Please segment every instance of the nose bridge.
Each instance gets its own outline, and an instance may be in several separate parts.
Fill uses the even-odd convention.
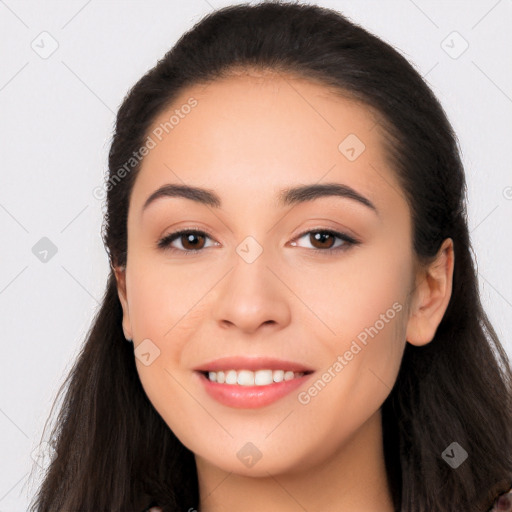
[[[247,236],[235,249],[236,253],[233,267],[218,290],[215,304],[215,313],[216,321],[226,324],[237,326],[241,329],[253,331],[263,324],[273,323],[283,325],[289,322],[290,312],[286,287],[276,278],[274,274],[277,263],[272,258],[273,251],[264,247],[252,236]],[[268,267],[272,268],[273,272]]]

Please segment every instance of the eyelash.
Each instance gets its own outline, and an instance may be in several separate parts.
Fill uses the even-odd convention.
[[[317,253],[328,253],[323,255],[335,254],[348,250],[352,247],[361,243],[357,240],[344,233],[328,229],[316,228],[318,229],[309,230],[302,233],[297,236],[294,241],[299,239],[308,234],[313,233],[326,233],[342,240],[344,243],[340,246],[334,248],[322,249],[315,248],[310,249]],[[184,234],[194,234],[206,236],[207,238],[214,239],[207,233],[197,229],[184,229],[167,235],[158,241],[157,245],[159,249],[173,252],[177,251],[187,254],[185,255],[197,254],[206,249],[189,250],[177,249],[169,246],[170,244]]]

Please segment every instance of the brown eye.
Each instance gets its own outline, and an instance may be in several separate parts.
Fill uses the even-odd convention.
[[[190,233],[185,233],[180,235],[179,237],[182,242],[182,246],[187,250],[194,250],[201,249],[204,243],[205,237],[201,234],[192,232]]]
[[[308,241],[314,251],[320,253],[331,254],[340,251],[346,251],[351,247],[360,243],[360,242],[345,234],[331,230],[321,229],[308,231],[299,236],[296,240],[305,239]],[[296,246],[298,245],[295,240],[291,245]],[[336,244],[337,240],[342,243]]]
[[[325,231],[320,231],[316,232],[310,232],[310,240],[313,241],[312,244],[315,248],[322,249],[331,249],[335,241],[335,237],[329,232]]]
[[[158,245],[159,248],[173,251],[180,251],[185,254],[190,253],[198,252],[205,248],[205,240],[211,238],[205,233],[198,230],[183,230],[178,232],[172,233],[159,240]],[[174,242],[179,242],[182,247],[173,247]]]
[[[209,246],[205,246],[206,239],[213,240],[207,233],[199,230],[189,229],[172,233],[159,240],[157,244],[158,248],[170,251],[178,251],[184,254],[199,254],[204,249],[216,244],[215,242]],[[308,237],[313,251],[320,253],[330,254],[340,251],[346,251],[352,246],[359,244],[360,242],[343,233],[324,229],[317,229],[306,232],[299,236],[297,240]],[[181,247],[174,247],[174,242],[179,242]],[[298,246],[297,242],[293,241],[291,246]],[[336,245],[336,240],[342,242]]]

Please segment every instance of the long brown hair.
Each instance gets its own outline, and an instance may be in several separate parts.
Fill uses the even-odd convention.
[[[130,160],[145,141],[153,122],[187,86],[207,83],[245,69],[284,72],[321,83],[377,111],[389,140],[386,150],[409,204],[414,228],[414,252],[421,263],[430,262],[447,236],[454,240],[455,264],[451,299],[433,340],[420,348],[407,343],[397,381],[382,407],[385,460],[396,510],[422,512],[482,511],[491,506],[492,498],[512,484],[512,370],[507,356],[481,304],[467,223],[465,178],[455,134],[441,105],[413,66],[389,45],[335,11],[310,4],[265,2],[256,5],[242,4],[214,11],[185,33],[165,56],[130,89],[119,110],[110,151],[103,239],[112,265],[125,265],[127,249],[127,216],[130,194],[141,163]],[[153,500],[167,512],[199,508],[199,496],[194,454],[184,447],[155,410],[141,386],[134,361],[133,346],[125,341],[115,277],[111,270],[103,299],[82,349],[59,394],[66,393],[49,440],[56,452],[30,509],[39,512],[72,511],[140,511]],[[470,454],[456,470],[446,463],[441,454],[454,441]]]

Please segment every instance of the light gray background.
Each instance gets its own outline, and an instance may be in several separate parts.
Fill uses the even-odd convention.
[[[0,406],[0,512],[24,511],[35,488],[27,485],[33,452],[39,444],[43,426],[56,393],[77,353],[103,293],[109,262],[100,237],[102,205],[91,192],[101,184],[116,110],[130,86],[160,59],[181,34],[214,8],[238,2],[196,0],[192,1],[37,1],[0,0],[0,139],[1,149],[0,224],[0,316],[1,335]],[[443,105],[459,138],[468,179],[470,229],[477,260],[483,302],[508,352],[512,356],[512,169],[512,67],[512,0],[449,1],[419,0],[341,0],[317,2],[324,6],[335,8],[388,42],[406,56],[426,78]],[[33,254],[32,247],[44,236],[56,245],[58,252],[44,263]],[[45,56],[56,42],[59,48],[51,55]]]

